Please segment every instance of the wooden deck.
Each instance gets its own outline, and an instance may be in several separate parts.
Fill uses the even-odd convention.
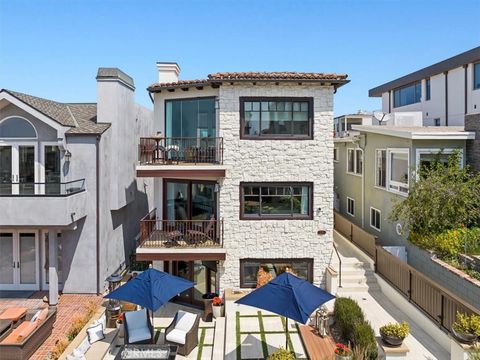
[[[333,340],[330,336],[325,338],[323,338],[316,334],[314,329],[310,326],[304,325],[300,325],[299,329],[301,337],[303,340],[304,346],[308,356],[312,360],[329,360],[334,359],[335,344]]]

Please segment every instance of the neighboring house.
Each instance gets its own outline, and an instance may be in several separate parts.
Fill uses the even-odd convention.
[[[389,245],[400,246],[405,245],[405,234],[400,224],[389,221],[390,212],[395,201],[403,200],[408,194],[410,184],[415,180],[420,166],[427,165],[441,152],[440,160],[448,159],[449,154],[456,150],[462,152],[462,165],[465,161],[466,141],[474,138],[475,133],[466,131],[461,127],[382,126],[367,126],[353,126],[354,131],[359,131],[359,135],[335,139],[335,200],[336,210],[352,222],[378,237],[382,245]]]
[[[319,285],[324,284],[324,274],[332,253],[333,205],[333,98],[336,89],[348,82],[346,75],[289,72],[275,73],[249,72],[212,74],[202,80],[178,80],[179,68],[176,63],[158,63],[159,82],[147,88],[154,100],[154,129],[158,136],[140,141],[140,162],[136,170],[139,177],[154,178],[156,212],[151,213],[141,222],[142,240],[136,252],[138,260],[155,261],[153,266],[194,281],[196,287],[180,295],[180,301],[201,304],[202,294],[212,291],[222,292],[227,288],[251,288],[256,286],[259,267],[274,275],[291,268],[298,275]]]
[[[465,126],[465,115],[480,113],[480,46],[399,78],[369,90],[369,97],[382,97],[382,111],[387,113],[421,111],[423,115],[424,125],[443,126]]]
[[[65,293],[100,293],[104,291],[106,277],[124,266],[128,256],[135,248],[135,239],[139,232],[139,219],[148,209],[148,197],[143,182],[138,184],[135,177],[136,143],[140,135],[151,133],[152,111],[135,104],[133,79],[118,69],[99,68],[97,78],[97,103],[61,103],[5,89],[0,91],[0,234],[0,290],[50,290],[50,304],[57,304],[57,288]]]
[[[334,118],[334,138],[343,137],[351,135],[355,135],[356,133],[352,128],[353,125],[378,125],[378,120],[374,119],[371,113],[364,111],[360,110],[355,114],[347,114],[339,116]]]

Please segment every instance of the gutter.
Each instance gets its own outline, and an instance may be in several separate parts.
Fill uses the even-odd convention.
[[[97,135],[96,140],[96,285],[97,295],[101,294],[100,293],[100,176],[99,172],[100,168],[100,157],[99,152],[100,137],[101,136]]]

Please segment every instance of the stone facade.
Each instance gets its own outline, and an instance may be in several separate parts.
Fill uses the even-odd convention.
[[[465,115],[465,131],[471,131],[475,132],[475,140],[467,140],[467,161],[475,170],[480,171],[480,112],[475,114],[471,114]]]
[[[222,293],[225,288],[240,288],[240,258],[314,258],[314,284],[325,286],[325,268],[329,264],[332,253],[333,201],[333,87],[309,85],[268,84],[230,85],[223,84],[219,90],[219,136],[224,138],[224,163],[227,167],[226,176],[220,183],[219,204],[220,216],[224,221],[224,245],[227,251],[226,259],[220,271],[220,284]],[[239,98],[244,96],[295,97],[314,97],[314,140],[240,140],[240,123]],[[301,181],[313,183],[313,220],[240,220],[239,186],[241,181],[264,182],[296,182]],[[326,230],[326,235],[317,235],[318,230]]]

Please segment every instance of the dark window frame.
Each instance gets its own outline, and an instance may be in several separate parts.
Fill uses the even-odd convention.
[[[402,107],[414,104],[419,103],[422,101],[422,91],[421,80],[419,80],[408,84],[394,89],[393,92],[393,107],[396,108]],[[407,104],[403,104],[401,105],[397,104],[396,94],[397,92],[410,87],[414,87],[415,94],[414,96],[415,100],[417,98],[416,93],[417,85],[419,85],[420,90],[420,94],[418,98],[419,100]]]
[[[480,79],[477,85],[475,80],[476,76],[479,76],[480,78],[480,63],[474,63],[473,66],[473,90],[477,90],[480,89]]]
[[[314,101],[313,97],[269,97],[239,97],[240,105],[240,139],[247,140],[312,140],[314,137]],[[255,135],[245,134],[244,127],[245,129],[245,109],[244,102],[266,102],[270,101],[277,102],[285,101],[308,102],[308,118],[309,126],[308,124],[309,133],[308,135],[280,134],[273,134]],[[261,116],[261,110],[259,115]],[[261,117],[260,121],[261,124]]]
[[[313,182],[240,182],[239,188],[240,206],[240,220],[313,220],[313,213],[314,205],[313,200],[314,186]],[[261,187],[276,186],[309,186],[309,193],[308,198],[309,204],[308,214],[306,215],[297,214],[283,215],[246,215],[244,212],[244,186],[257,186]]]
[[[314,264],[314,258],[243,258],[239,260],[240,272],[240,288],[255,288],[257,283],[251,284],[245,283],[244,270],[243,264],[246,262],[267,262],[275,264],[276,263],[293,262],[291,261],[300,262],[307,262],[308,266],[308,272],[307,277],[309,282],[313,283],[313,278],[314,270],[313,272]]]
[[[431,79],[429,78],[427,79],[426,80],[426,89],[425,100],[427,101],[431,100]]]

